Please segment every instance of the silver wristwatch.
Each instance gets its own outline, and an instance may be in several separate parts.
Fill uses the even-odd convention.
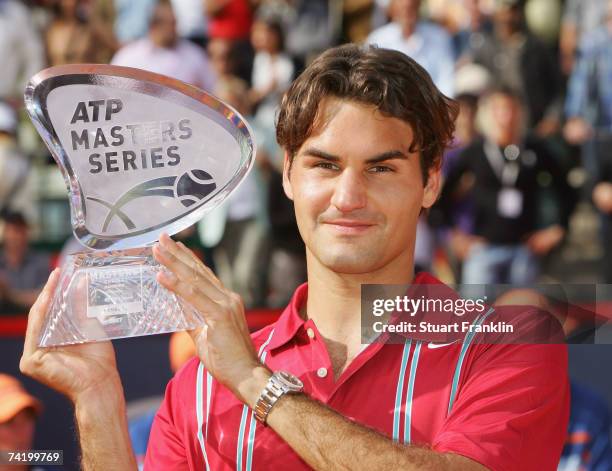
[[[263,390],[254,408],[255,417],[264,424],[270,411],[276,402],[286,393],[298,393],[303,391],[304,386],[301,380],[290,373],[282,371],[276,371],[270,377],[266,386]]]

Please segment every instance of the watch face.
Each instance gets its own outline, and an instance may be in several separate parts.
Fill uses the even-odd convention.
[[[291,390],[298,391],[303,389],[303,384],[301,380],[295,376],[287,372],[279,371],[278,374],[279,379],[283,381]]]

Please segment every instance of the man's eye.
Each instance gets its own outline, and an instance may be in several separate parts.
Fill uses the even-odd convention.
[[[330,170],[335,170],[339,167],[338,166],[332,163],[328,162],[319,162],[315,164],[314,167],[319,168]]]
[[[392,172],[394,170],[389,167],[380,165],[378,166],[370,167],[369,172],[374,173]]]

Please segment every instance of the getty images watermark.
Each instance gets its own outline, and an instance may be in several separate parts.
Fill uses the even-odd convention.
[[[409,338],[443,345],[459,342],[496,344],[539,343],[612,343],[612,285],[580,284],[545,284],[522,287],[506,285],[459,285],[452,287],[436,283],[408,285],[363,285],[361,302],[362,324],[362,343],[382,342],[389,343],[403,343]]]
[[[479,333],[483,332],[492,333],[514,333],[514,326],[503,321],[491,323],[482,323],[473,322],[475,315],[484,315],[487,310],[486,297],[474,299],[464,299],[460,297],[453,299],[428,298],[423,295],[416,299],[408,295],[401,296],[397,295],[394,299],[383,298],[373,299],[372,314],[380,319],[372,324],[373,332],[380,333],[418,333]],[[446,315],[451,314],[458,318],[465,317],[470,320],[456,320],[449,322],[436,322],[440,319],[431,318],[440,314]],[[397,313],[397,322],[386,322],[383,317]],[[414,319],[419,313],[428,314],[416,323]],[[406,315],[408,320],[403,320]]]

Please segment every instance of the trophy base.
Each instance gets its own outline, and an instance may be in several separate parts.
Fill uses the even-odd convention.
[[[137,248],[125,250],[86,252],[71,254],[67,258],[38,342],[41,347],[56,346],[190,330],[204,325],[204,319],[195,309],[156,282],[156,273],[165,269],[154,259],[150,248]]]

